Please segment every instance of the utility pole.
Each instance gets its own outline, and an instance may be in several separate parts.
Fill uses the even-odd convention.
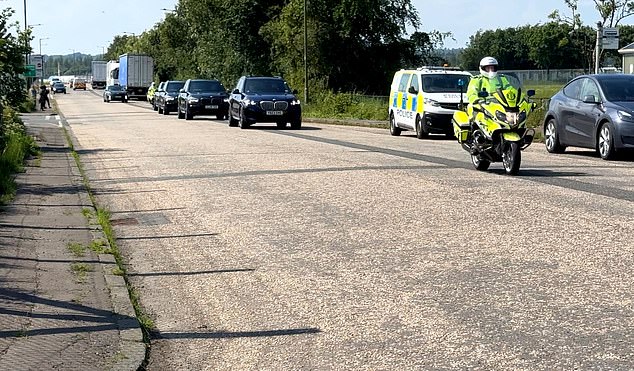
[[[600,56],[602,49],[602,40],[603,26],[601,22],[597,22],[597,34],[596,38],[595,55],[595,74],[599,74]]]
[[[303,19],[304,37],[304,103],[308,105],[308,79],[307,56],[307,1],[309,0],[304,0],[303,4],[304,8],[303,11],[304,15]]]

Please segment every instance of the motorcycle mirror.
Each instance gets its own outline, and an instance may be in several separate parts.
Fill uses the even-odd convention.
[[[527,91],[527,96],[530,97],[534,96],[535,94],[535,90],[531,89]]]
[[[465,85],[465,81],[463,79],[459,79],[457,83],[458,88],[459,87],[463,87]]]
[[[478,97],[485,98],[489,96],[489,93],[485,90],[483,90],[478,92]]]

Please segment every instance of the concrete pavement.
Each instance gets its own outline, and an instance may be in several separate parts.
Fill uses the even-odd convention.
[[[135,316],[123,277],[112,274],[116,264],[113,255],[96,253],[89,246],[107,242],[94,218],[90,220],[84,215],[95,211],[83,183],[63,130],[63,120],[49,111],[21,115],[30,133],[35,136],[42,151],[41,158],[30,160],[25,172],[17,176],[19,188],[14,201],[0,210],[0,370],[45,370],[49,369],[78,370],[135,370],[142,366],[146,350],[139,324]]]

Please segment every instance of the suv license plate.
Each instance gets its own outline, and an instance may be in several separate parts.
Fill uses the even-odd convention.
[[[266,115],[274,115],[276,116],[283,115],[283,111],[266,111]]]
[[[218,109],[218,105],[205,105],[205,109]]]

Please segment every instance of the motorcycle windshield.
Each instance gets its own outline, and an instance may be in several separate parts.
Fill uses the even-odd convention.
[[[490,96],[491,100],[508,108],[512,108],[516,107],[526,99],[520,82],[516,77],[509,75],[499,74],[494,78],[489,80],[491,91]]]

